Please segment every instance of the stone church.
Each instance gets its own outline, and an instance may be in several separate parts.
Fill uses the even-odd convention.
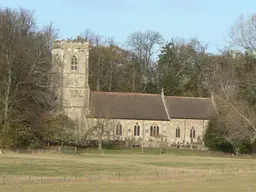
[[[55,76],[54,82],[58,82],[60,86],[57,86],[58,94],[62,109],[71,118],[79,122],[81,134],[86,127],[84,122],[87,119],[109,119],[114,120],[112,135],[124,139],[130,139],[139,140],[146,143],[160,135],[165,138],[166,142],[170,145],[174,143],[196,143],[201,142],[210,118],[215,114],[214,103],[212,98],[180,97],[172,96],[165,96],[163,90],[161,94],[128,93],[120,92],[99,92],[91,91],[88,82],[89,69],[88,65],[89,57],[89,43],[83,42],[56,41],[53,45],[52,51],[53,69]]]

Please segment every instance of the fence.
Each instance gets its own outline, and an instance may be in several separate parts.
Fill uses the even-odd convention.
[[[73,146],[62,146],[64,147],[59,146],[55,146],[48,149],[34,149],[30,148],[24,149],[14,149],[16,150],[10,149],[6,149],[4,150],[0,149],[0,153],[22,153],[24,154],[39,153],[37,154],[42,153],[40,154],[46,153],[50,153],[54,154],[54,153],[71,154],[76,154],[78,150],[77,147]]]
[[[237,168],[239,167],[227,168],[223,167],[217,168],[213,168],[207,167],[203,169],[191,168],[178,168],[170,170],[142,171],[136,171],[128,172],[130,171],[122,172],[107,171],[97,172],[77,172],[72,175],[62,175],[64,176],[56,175],[51,175],[42,173],[37,175],[4,175],[0,176],[0,185],[8,185],[31,184],[47,184],[52,183],[75,182],[82,182],[105,181],[139,181],[152,181],[161,180],[178,181],[182,180],[205,181],[210,180],[219,176],[232,176],[232,177],[245,175],[256,173],[256,167],[249,167]]]

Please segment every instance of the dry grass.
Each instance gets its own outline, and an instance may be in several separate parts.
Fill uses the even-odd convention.
[[[53,191],[109,191],[113,192],[122,190],[123,192],[134,191],[142,192],[145,191],[198,191],[247,191],[249,186],[251,191],[256,190],[256,186],[255,182],[256,176],[256,163],[255,159],[248,159],[209,157],[183,156],[159,155],[145,155],[131,154],[123,155],[111,154],[107,155],[91,154],[70,155],[36,154],[32,155],[12,154],[1,154],[0,159],[0,191],[35,191],[39,192],[46,191],[48,192]]]

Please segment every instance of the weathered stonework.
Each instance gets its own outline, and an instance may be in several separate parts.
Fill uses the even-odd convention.
[[[79,128],[76,132],[76,135],[81,136],[85,135],[86,131],[91,127],[90,123],[97,121],[96,117],[93,119],[85,118],[89,113],[90,89],[88,84],[89,74],[89,69],[88,65],[89,57],[89,43],[83,42],[76,42],[58,41],[53,45],[52,56],[53,65],[52,70],[53,75],[52,86],[54,90],[56,90],[60,104],[59,111],[63,112],[71,118],[79,123]],[[155,141],[161,137],[169,146],[175,143],[199,143],[202,139],[205,131],[208,124],[208,120],[192,119],[180,119],[183,118],[189,118],[189,116],[179,116],[180,118],[172,118],[162,90],[161,98],[158,102],[156,108],[163,107],[162,112],[156,112],[152,119],[162,119],[160,120],[133,120],[132,118],[128,119],[112,119],[112,125],[108,128],[110,129],[111,139],[132,140],[137,141],[140,145],[147,146],[153,146],[157,145]],[[159,128],[158,138],[150,135],[150,126],[154,126]],[[115,104],[116,100],[108,102],[102,98],[105,114],[108,109],[105,107],[107,103],[112,103],[114,104],[119,106],[127,102],[125,100],[119,104]],[[116,126],[120,124],[122,128],[121,135],[116,135]],[[139,135],[134,135],[134,127],[136,124],[140,127]],[[159,97],[155,95],[154,99],[144,105],[145,106],[151,105],[153,106],[157,104],[151,104]],[[195,136],[191,139],[191,130],[193,127],[195,131]],[[177,137],[176,130],[179,127],[179,134]],[[134,99],[129,102],[133,104],[136,99]],[[116,93],[108,97],[114,98],[112,96],[120,93]],[[139,101],[139,103],[143,103],[144,99]],[[123,109],[133,113],[124,107]],[[154,98],[150,95],[147,95],[147,97]],[[118,113],[123,111],[114,110]],[[118,117],[116,118],[125,118],[124,116]],[[105,118],[112,118],[105,115]],[[92,114],[94,109],[90,110]],[[150,107],[148,111],[152,110]],[[144,119],[145,117],[139,119]]]
[[[156,140],[156,138],[150,135],[150,127],[155,125],[159,127],[159,135],[161,135],[163,139],[165,139],[169,147],[173,143],[179,144],[177,143],[192,143],[190,136],[190,131],[193,126],[195,130],[195,138],[193,138],[193,143],[199,143],[198,137],[202,139],[209,120],[203,120],[181,119],[171,119],[171,121],[158,121],[138,120],[134,120],[118,119],[110,120],[106,119],[105,121],[111,121],[109,130],[112,136],[113,135],[112,139],[116,137],[116,129],[117,125],[122,125],[122,134],[118,135],[118,139],[123,140],[127,140],[125,139],[131,140],[140,141],[140,145],[142,142],[145,147],[152,146],[152,141]],[[140,128],[140,136],[134,136],[134,126],[139,124]],[[176,128],[180,127],[180,136],[178,139],[176,136]]]
[[[81,127],[81,119],[84,119],[86,113],[88,112],[89,98],[90,91],[88,83],[88,76],[89,68],[88,70],[89,50],[89,43],[85,42],[76,42],[58,41],[53,44],[52,56],[53,64],[52,72],[56,78],[54,82],[55,89],[57,89],[58,97],[61,107],[60,105],[59,111],[63,112],[74,120],[78,121]],[[74,56],[74,62],[72,60]]]

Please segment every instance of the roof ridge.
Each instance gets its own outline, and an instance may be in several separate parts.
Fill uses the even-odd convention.
[[[91,91],[89,92],[96,93],[112,94],[118,94],[133,95],[143,95],[158,96],[162,94],[160,93],[146,93],[134,92],[136,93],[132,92],[114,92],[110,91],[112,92],[104,91]],[[192,99],[212,99],[209,97],[203,97],[187,96],[171,96],[165,95],[165,97],[170,98],[177,98]]]
[[[173,98],[178,98],[191,99],[212,99],[209,97],[198,97],[190,96],[192,97],[186,96],[166,96],[164,97]]]
[[[140,93],[126,92],[112,92],[98,91],[89,91],[93,93],[97,93],[112,94],[118,94],[133,95],[143,95],[158,96],[162,94],[158,93],[160,94],[154,93]]]

